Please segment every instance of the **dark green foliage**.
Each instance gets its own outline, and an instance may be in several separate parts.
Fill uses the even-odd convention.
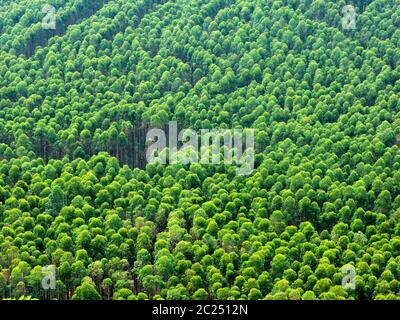
[[[269,0],[107,1],[50,1],[57,10],[59,28],[48,32],[41,29],[41,2],[0,0],[0,298],[80,299],[197,299],[396,299],[400,290],[400,63],[399,38],[400,7],[395,0],[353,1],[357,14],[357,30],[342,30],[340,12],[346,1]],[[256,144],[255,171],[249,176],[238,176],[230,165],[145,164],[145,138],[149,128],[165,128],[169,120],[177,120],[179,128],[205,129],[232,128],[254,128]],[[45,291],[41,287],[44,266],[55,265],[57,288]],[[355,270],[355,289],[342,288],[342,267],[352,265]]]

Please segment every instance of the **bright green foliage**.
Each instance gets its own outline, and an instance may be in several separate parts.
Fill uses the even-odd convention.
[[[269,0],[152,0],[50,1],[57,11],[57,30],[42,30],[42,1],[0,1],[0,299],[109,299],[134,300],[157,299],[281,299],[285,300],[398,299],[400,291],[400,8],[397,0],[357,1],[356,30],[342,30],[341,10],[347,1]],[[255,128],[255,170],[248,176],[237,175],[232,165],[178,164],[146,164],[146,135],[151,128],[163,128],[173,119],[183,129]],[[44,266],[55,266],[56,288],[45,291],[41,289]],[[342,287],[342,266],[355,267],[355,289]]]

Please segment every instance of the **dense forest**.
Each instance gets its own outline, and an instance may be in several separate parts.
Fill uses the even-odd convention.
[[[253,300],[400,299],[400,1],[394,0],[0,0],[0,299],[128,299],[238,299]],[[236,166],[224,164],[152,164],[146,162],[146,134],[153,128],[165,128],[169,121],[177,121],[180,128],[203,129],[255,129],[255,167],[251,175],[236,175]],[[44,5],[52,5],[56,11],[56,29],[43,29]],[[343,28],[343,10],[347,4],[355,7],[356,28]],[[54,266],[56,286],[46,289],[42,288],[45,267]],[[355,286],[343,286],[343,267],[353,271]]]

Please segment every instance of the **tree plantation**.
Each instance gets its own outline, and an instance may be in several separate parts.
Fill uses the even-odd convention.
[[[400,299],[400,1],[394,0],[0,0],[0,299],[81,300],[234,300],[374,300]],[[254,170],[248,175],[237,174],[237,167],[227,163],[150,163],[146,162],[147,134],[156,127],[168,133],[168,123],[175,120],[179,128],[217,130],[254,129]],[[55,8],[55,29],[43,27],[45,5]],[[343,8],[349,4],[355,9],[354,24],[349,29]]]

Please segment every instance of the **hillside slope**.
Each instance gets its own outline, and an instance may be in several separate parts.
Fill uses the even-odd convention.
[[[345,1],[321,0],[120,0],[84,1],[80,0],[28,1],[0,0],[0,299],[25,295],[47,299],[396,299],[400,290],[400,2],[393,0],[352,1],[357,13],[355,30],[344,30],[341,21]],[[151,164],[146,163],[146,135],[152,128],[164,128],[174,119],[180,128],[203,129],[253,128],[255,132],[255,169],[250,176],[237,175],[233,165]],[[42,30],[42,8],[47,2],[57,9],[57,30]],[[44,266],[55,265],[57,288],[45,292],[41,286]],[[343,267],[354,268],[354,287],[342,287]]]

